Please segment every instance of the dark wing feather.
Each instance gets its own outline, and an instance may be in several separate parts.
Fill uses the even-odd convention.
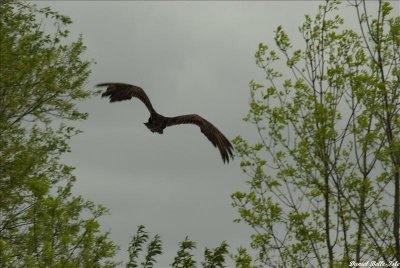
[[[121,101],[130,99],[133,97],[135,97],[141,100],[146,106],[150,112],[150,113],[154,113],[155,111],[148,97],[142,88],[133,85],[122,83],[102,83],[97,85],[97,87],[107,86],[107,87],[106,91],[102,93],[101,97],[109,97],[111,103],[112,102]]]
[[[190,115],[185,115],[169,118],[168,119],[166,126],[172,126],[182,124],[194,124],[200,127],[202,133],[210,140],[213,145],[219,149],[223,161],[229,163],[230,158],[233,158],[233,147],[229,141],[216,127],[206,120],[200,116],[196,114],[188,114]]]

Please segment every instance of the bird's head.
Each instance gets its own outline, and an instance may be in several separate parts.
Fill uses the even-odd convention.
[[[147,128],[153,132],[154,132],[152,129],[151,124],[152,123],[146,122],[144,124]]]
[[[162,134],[163,133],[163,129],[158,127],[156,126],[158,125],[154,125],[151,116],[148,121],[149,122],[145,122],[144,124],[148,129],[154,133],[155,132],[160,133],[158,134]]]
[[[151,115],[148,120],[148,122],[145,122],[144,125],[150,129],[151,124],[152,122],[152,120]]]

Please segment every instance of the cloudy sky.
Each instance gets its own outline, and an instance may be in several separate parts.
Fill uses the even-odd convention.
[[[40,6],[50,6],[57,11],[72,18],[71,37],[76,39],[81,33],[87,48],[86,58],[93,59],[98,63],[93,66],[88,88],[102,82],[125,82],[140,86],[146,91],[157,111],[167,116],[191,113],[197,113],[216,125],[230,140],[239,135],[251,141],[257,141],[257,134],[252,126],[241,121],[248,111],[248,82],[253,79],[263,82],[263,75],[254,62],[254,54],[260,42],[273,45],[273,32],[278,25],[282,25],[295,43],[299,42],[298,26],[303,22],[304,14],[316,14],[319,1],[290,1],[218,2],[204,1],[182,2],[151,1],[147,2],[131,1],[67,1],[47,2],[35,2]],[[232,223],[238,214],[231,206],[231,193],[246,189],[246,176],[239,170],[240,159],[236,159],[228,165],[224,165],[218,152],[196,127],[188,125],[166,129],[163,135],[151,133],[142,123],[147,121],[149,115],[144,105],[136,100],[113,104],[109,104],[105,99],[95,98],[80,104],[81,109],[91,115],[87,121],[77,124],[85,132],[71,140],[72,152],[64,157],[65,162],[76,167],[77,180],[74,191],[92,201],[103,204],[111,210],[111,215],[101,218],[103,229],[111,232],[111,239],[122,247],[117,260],[127,260],[128,255],[126,251],[130,240],[138,225],[143,223],[151,234],[160,233],[163,243],[164,253],[158,260],[157,266],[167,266],[173,261],[178,245],[187,235],[198,244],[197,260],[201,262],[204,247],[215,247],[224,239],[234,248],[240,245],[248,246],[251,229],[245,225]]]

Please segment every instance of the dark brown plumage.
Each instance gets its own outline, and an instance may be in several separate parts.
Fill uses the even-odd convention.
[[[150,113],[150,116],[147,123],[143,123],[153,132],[161,134],[166,127],[182,124],[194,124],[200,127],[201,132],[210,140],[213,145],[219,149],[223,161],[229,163],[230,158],[233,158],[233,147],[227,138],[213,125],[208,121],[196,114],[191,114],[172,117],[166,117],[157,113],[153,107],[148,97],[142,88],[133,85],[122,83],[104,83],[96,85],[99,87],[107,86],[106,90],[102,95],[102,97],[109,97],[111,103],[112,102],[121,101],[130,99],[133,97],[140,99],[146,106]]]

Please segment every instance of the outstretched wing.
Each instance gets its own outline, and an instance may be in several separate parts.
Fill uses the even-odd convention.
[[[229,141],[216,127],[206,120],[200,116],[196,114],[188,114],[190,115],[185,115],[169,118],[168,119],[166,126],[172,126],[182,124],[194,124],[200,127],[202,133],[210,140],[213,145],[219,149],[223,161],[229,163],[230,158],[233,158],[233,147]]]
[[[133,85],[122,83],[102,83],[97,85],[97,87],[107,86],[107,87],[106,91],[102,93],[102,97],[109,97],[111,103],[112,102],[121,101],[130,99],[133,97],[135,97],[141,100],[146,106],[150,112],[150,113],[154,113],[155,111],[148,97],[142,88]]]

